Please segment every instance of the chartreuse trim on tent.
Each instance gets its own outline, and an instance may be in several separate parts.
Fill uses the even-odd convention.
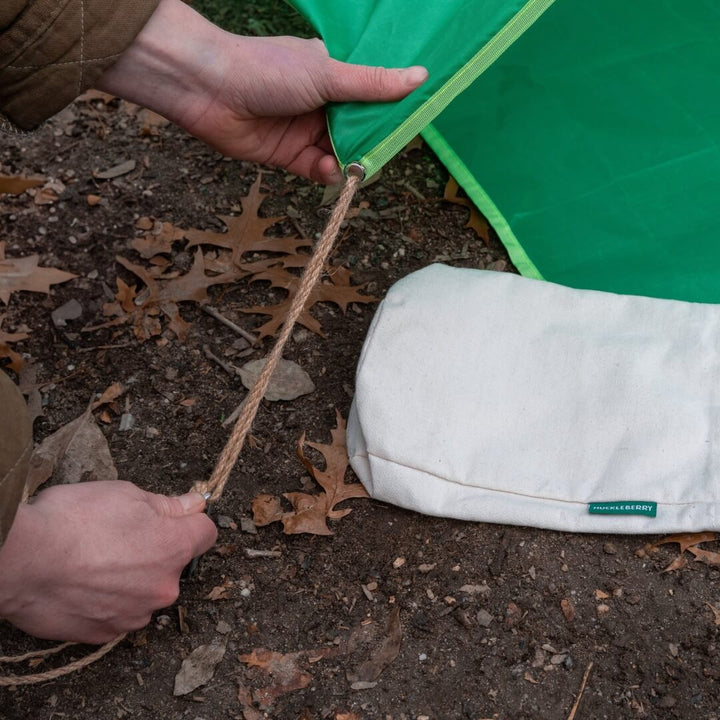
[[[340,163],[361,162],[371,175],[419,129],[495,227],[522,273],[576,287],[720,304],[720,5],[714,0],[606,0],[602,2],[491,0],[357,0],[293,0],[320,32],[332,56],[344,61],[393,67],[422,64],[430,70],[430,80],[404,100],[388,104],[343,103],[328,109],[331,135]]]
[[[373,175],[426,126],[499,57],[555,0],[460,2],[433,3],[408,0],[371,0],[367,2],[340,3],[335,0],[292,0],[320,32],[334,58],[355,63],[400,67],[421,63],[428,68],[431,77],[424,86],[403,101],[393,104],[368,104],[350,103],[332,106],[329,110],[330,129],[334,148],[342,167],[354,162],[363,165],[368,177]]]

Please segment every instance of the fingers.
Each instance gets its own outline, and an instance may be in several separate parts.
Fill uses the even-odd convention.
[[[342,102],[346,101],[387,102],[401,99],[421,85],[428,77],[427,69],[420,66],[398,69],[348,64],[330,60],[330,68],[324,89],[327,101]]]
[[[203,512],[205,508],[206,502],[204,498],[201,494],[194,492],[190,492],[180,496],[172,497],[148,492],[145,495],[145,499],[159,515],[166,517],[181,517]]]
[[[178,522],[182,524],[178,529],[184,538],[184,542],[189,549],[188,556],[184,559],[183,566],[193,558],[201,555],[208,551],[216,542],[218,532],[214,522],[204,513],[193,514],[182,518]]]

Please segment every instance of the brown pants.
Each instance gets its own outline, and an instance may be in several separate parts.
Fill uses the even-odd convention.
[[[9,531],[22,496],[32,448],[32,429],[25,401],[18,389],[5,373],[0,370],[0,545],[2,544]]]

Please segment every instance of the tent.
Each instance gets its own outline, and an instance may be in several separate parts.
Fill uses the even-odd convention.
[[[689,3],[676,0],[589,3],[566,0],[352,0],[291,0],[324,38],[331,55],[339,60],[395,67],[421,63],[430,70],[431,80],[405,100],[391,105],[343,103],[329,109],[329,125],[340,164],[359,162],[371,176],[419,131],[497,231],[521,273],[574,287],[701,302],[720,302],[720,220],[716,209],[720,191],[720,3],[704,0]]]

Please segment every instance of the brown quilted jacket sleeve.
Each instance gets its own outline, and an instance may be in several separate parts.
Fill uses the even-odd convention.
[[[0,0],[0,129],[8,131],[31,130],[64,107],[94,83],[131,43],[155,10],[159,0]]]
[[[25,401],[16,387],[4,372],[0,371],[0,546],[3,543],[12,523],[23,492],[32,449],[32,428]]]

